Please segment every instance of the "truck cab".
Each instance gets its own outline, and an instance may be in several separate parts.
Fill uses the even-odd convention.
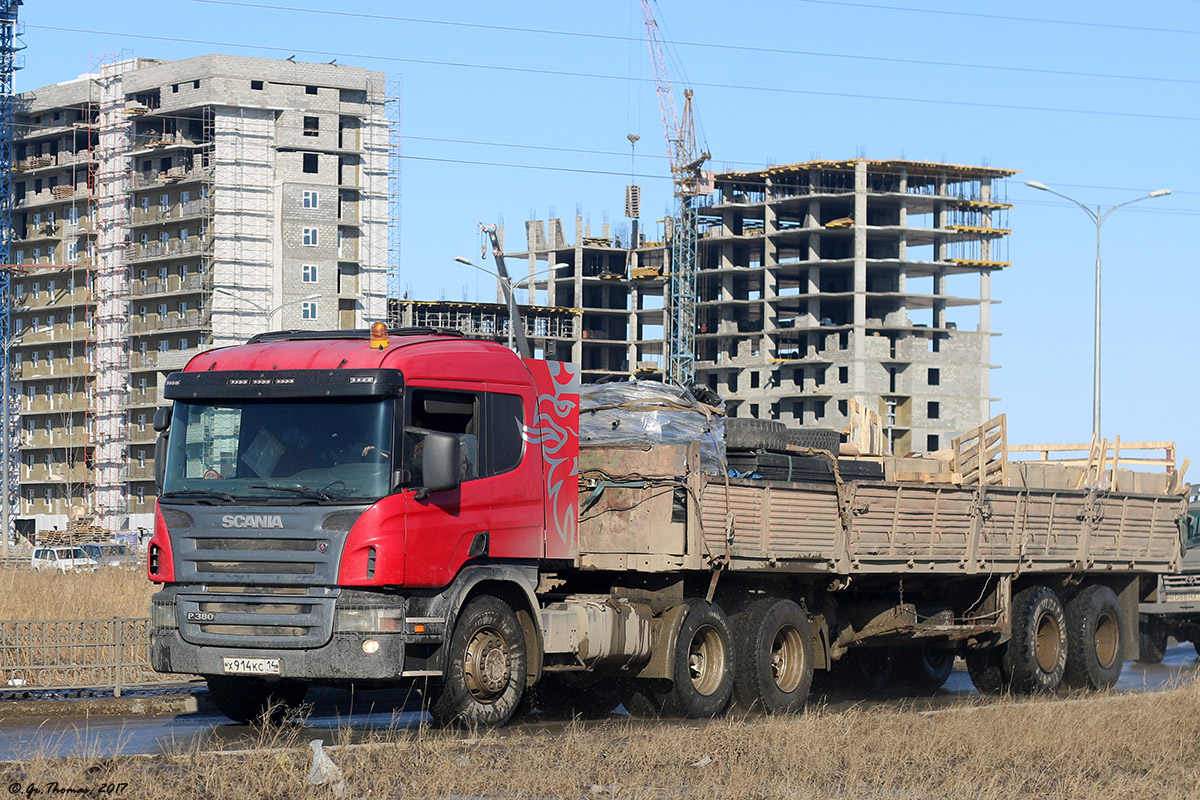
[[[166,381],[165,395],[175,403],[154,422],[162,434],[155,456],[160,487],[154,535],[148,549],[148,576],[163,586],[154,599],[152,661],[157,670],[207,676],[217,704],[233,718],[250,718],[272,697],[287,699],[309,682],[387,684],[442,675],[445,637],[465,596],[482,582],[503,582],[536,645],[534,598],[540,563],[574,559],[574,405],[567,396],[576,380],[568,367],[521,359],[499,345],[425,330],[373,335],[365,331],[296,332],[261,335],[246,345],[202,353]],[[545,444],[552,439],[562,452],[549,460]]]

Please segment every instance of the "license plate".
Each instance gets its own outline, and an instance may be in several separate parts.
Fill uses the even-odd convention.
[[[280,674],[280,660],[276,658],[248,658],[226,657],[223,660],[223,668],[225,673],[230,674],[275,675]]]

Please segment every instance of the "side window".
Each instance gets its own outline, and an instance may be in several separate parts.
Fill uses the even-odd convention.
[[[524,422],[524,412],[523,403],[520,396],[488,393],[487,398],[489,403],[487,421],[486,446],[486,474],[490,476],[510,471],[519,465],[523,455],[524,441],[521,434]]]
[[[411,394],[410,418],[409,425],[421,431],[432,431],[455,434],[459,438],[461,456],[460,469],[461,480],[468,481],[479,477],[479,397],[476,393],[423,389],[414,389]],[[410,448],[406,454],[411,475],[409,485],[420,486],[423,479],[421,466],[424,437],[422,433],[413,433],[408,438]]]

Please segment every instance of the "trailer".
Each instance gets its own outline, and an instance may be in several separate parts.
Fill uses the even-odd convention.
[[[1178,491],[1124,492],[1030,484],[991,466],[987,434],[975,445],[972,478],[957,483],[853,477],[829,453],[803,448],[795,456],[829,463],[821,478],[772,481],[706,472],[702,443],[579,444],[579,378],[571,365],[518,357],[499,345],[430,329],[385,331],[281,332],[199,355],[165,382],[173,407],[156,414],[158,504],[147,569],[161,588],[154,596],[151,656],[156,670],[203,675],[220,710],[239,721],[298,703],[310,685],[418,686],[440,724],[500,725],[531,704],[608,710],[620,702],[633,711],[711,718],[735,706],[781,712],[803,709],[815,672],[930,690],[944,682],[959,654],[980,691],[1054,691],[1061,683],[1102,688],[1116,683],[1124,659],[1138,657],[1138,604],[1180,566],[1185,499]]]

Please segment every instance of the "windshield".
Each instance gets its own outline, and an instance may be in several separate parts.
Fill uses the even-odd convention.
[[[187,502],[231,502],[249,499],[332,502],[374,500],[387,494],[390,487],[394,399],[338,399],[334,401],[300,400],[176,402],[171,423],[162,498]]]

